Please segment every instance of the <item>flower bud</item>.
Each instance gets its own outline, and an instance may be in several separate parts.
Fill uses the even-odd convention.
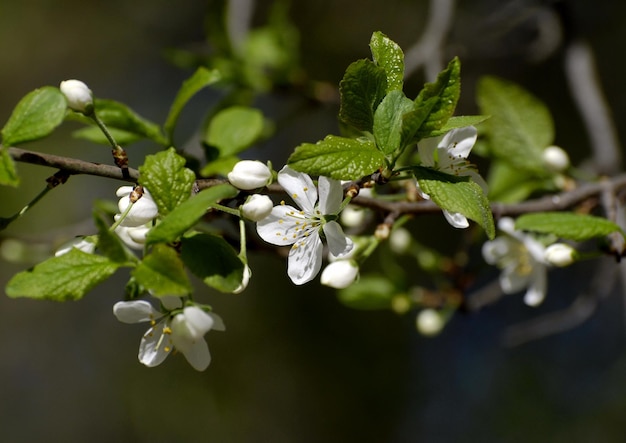
[[[152,221],[158,214],[158,209],[148,190],[144,188],[141,195],[140,193],[140,198],[136,200],[132,207],[120,225],[131,227],[136,227],[144,225]],[[137,193],[133,194],[134,188],[131,186],[121,186],[116,192],[116,196],[121,197],[118,203],[118,208],[122,214],[126,211],[131,200]]]
[[[563,243],[556,243],[547,247],[544,253],[544,258],[548,264],[555,266],[562,267],[572,264],[575,260],[576,251],[568,245]]]
[[[340,219],[343,225],[347,227],[358,227],[362,225],[365,220],[365,212],[363,209],[357,208],[351,205],[349,205],[341,212]]]
[[[382,240],[386,240],[390,237],[391,229],[389,225],[384,223],[380,223],[376,228],[374,234],[375,238],[382,241]]]
[[[242,292],[247,288],[249,281],[251,277],[251,271],[250,267],[246,264],[243,271],[243,275],[241,283],[232,293],[234,294],[238,294]]]
[[[233,186],[243,190],[250,190],[263,187],[270,183],[272,175],[271,171],[266,165],[259,161],[251,160],[244,160],[237,163],[228,175],[228,179]]]
[[[78,80],[67,80],[61,82],[60,89],[67,101],[68,107],[72,110],[86,114],[90,114],[93,110],[93,94],[86,84]]]
[[[419,312],[416,318],[416,324],[418,331],[422,334],[426,336],[434,336],[441,332],[445,324],[441,314],[434,309],[429,308],[423,310]]]
[[[412,238],[410,232],[406,229],[401,227],[393,230],[390,235],[389,239],[389,243],[392,251],[398,254],[403,254],[407,252],[411,243]]]
[[[355,261],[349,260],[340,260],[329,264],[324,270],[321,275],[321,283],[324,285],[339,289],[346,288],[356,280],[359,272],[359,268]]]
[[[269,216],[273,208],[273,202],[268,196],[259,194],[252,194],[242,206],[241,209],[242,215],[249,220],[257,222],[264,219]]]
[[[557,146],[549,146],[543,151],[542,155],[542,159],[544,164],[550,171],[555,172],[561,172],[568,168],[569,164],[569,157],[567,153],[561,148]]]
[[[87,253],[91,254],[95,251],[96,245],[94,242],[90,241],[83,237],[78,237],[63,244],[55,253],[55,256],[60,256],[67,253],[72,249],[75,248]]]

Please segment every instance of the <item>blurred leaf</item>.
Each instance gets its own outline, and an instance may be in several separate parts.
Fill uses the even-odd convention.
[[[197,222],[213,204],[224,198],[231,198],[237,195],[238,190],[227,184],[222,184],[204,190],[180,204],[149,231],[146,239],[148,244],[163,242],[172,242],[176,240],[189,229],[197,223]]]
[[[404,73],[404,55],[402,49],[397,44],[382,33],[377,31],[373,33],[370,42],[370,47],[373,59],[376,64],[384,69],[386,73],[387,83],[387,93],[397,90],[402,92]]]
[[[97,126],[89,126],[73,131],[72,136],[76,138],[90,141],[94,143],[105,145],[110,145],[109,140]],[[134,143],[144,138],[142,135],[111,127],[107,129],[119,145],[124,146]]]
[[[298,146],[288,160],[289,166],[298,171],[305,172],[312,175],[321,175],[340,180],[357,180],[376,171],[384,165],[385,161],[384,155],[377,149],[374,142],[366,138],[352,139],[330,135],[315,144],[305,143]]]
[[[363,59],[355,62],[348,66],[340,85],[341,104],[339,114],[340,119],[347,124],[352,126],[362,131],[367,131],[372,132],[374,120],[374,112],[385,95],[387,87],[386,71],[381,67],[377,66],[370,60]]]
[[[32,91],[22,98],[13,111],[7,122],[1,131],[4,146],[15,146],[22,143],[39,139],[48,135],[63,122],[66,113],[67,105],[65,98],[58,88],[47,86]]]
[[[195,174],[189,169],[184,166],[186,162],[184,158],[177,154],[174,148],[169,149],[146,157],[143,165],[139,167],[140,176],[139,183],[148,189],[157,205],[160,216],[165,216],[181,203],[190,197],[193,184],[195,180]]]
[[[20,181],[15,164],[13,160],[6,147],[0,145],[0,185],[4,185],[16,187],[19,185]]]
[[[216,175],[227,175],[240,160],[240,158],[236,156],[228,156],[210,162],[204,166],[200,172],[200,175],[204,177],[208,177]]]
[[[249,147],[259,139],[263,135],[264,129],[264,118],[262,112],[257,109],[241,106],[234,106],[223,110],[216,114],[212,119],[207,129],[205,136],[205,143],[217,147],[220,153],[220,157],[225,157],[235,155]]]
[[[467,177],[460,177],[447,174],[426,167],[414,167],[414,173],[421,189],[441,208],[450,212],[459,213],[476,222],[484,229],[490,239],[495,238],[495,231],[493,219],[489,203],[480,186],[472,181]]]
[[[472,116],[454,116],[450,117],[446,123],[441,129],[437,131],[433,131],[430,136],[433,137],[443,135],[453,129],[458,128],[470,126],[475,126],[485,121],[491,117],[487,115],[474,115]]]
[[[117,235],[109,229],[109,225],[105,221],[98,213],[94,212],[93,216],[95,224],[98,230],[98,236],[97,249],[104,255],[112,261],[121,265],[130,264],[137,261],[136,257],[132,254],[131,254]]]
[[[447,122],[454,112],[460,95],[460,73],[461,65],[459,59],[456,57],[450,61],[446,69],[440,72],[435,82],[426,84],[415,100],[415,102],[419,107],[428,105],[430,112],[417,132],[417,138],[431,137],[434,132],[440,130]],[[432,102],[433,97],[435,99],[433,104]]]
[[[120,267],[120,263],[116,263],[105,257],[98,255],[86,253],[73,247],[69,252],[58,257],[53,257],[37,265],[32,269],[18,273],[8,283],[6,289],[7,295],[12,298],[21,297],[59,301],[78,300],[99,283],[107,279]]]
[[[132,276],[136,281],[136,283],[142,286],[154,296],[178,295],[183,296],[192,292],[192,287],[185,271],[184,266],[176,250],[164,244],[156,244],[152,249],[132,272]]]
[[[492,201],[496,201],[506,203],[516,203],[525,200],[535,191],[546,188],[545,180],[538,179],[534,176],[530,176],[527,171],[521,170],[512,166],[510,163],[499,160],[496,160],[491,163],[489,170],[488,182],[489,188],[489,197]]]
[[[405,121],[405,116],[415,110],[415,103],[406,97],[402,91],[391,91],[384,98],[376,110],[374,115],[373,132],[378,148],[385,154],[390,154],[400,148],[404,147],[402,144],[403,125]]]
[[[182,239],[182,259],[192,273],[203,280],[205,284],[220,291],[229,293],[234,291],[242,283],[244,265],[233,248],[222,238],[214,235],[199,233]]]
[[[347,288],[338,290],[337,294],[339,301],[350,308],[367,310],[386,309],[390,309],[393,297],[396,289],[391,281],[385,277],[372,275],[363,276]]]
[[[182,110],[189,100],[197,93],[204,88],[219,81],[222,78],[218,70],[210,70],[204,67],[199,67],[190,78],[184,81],[175,98],[171,106],[166,120],[164,125],[164,129],[168,135],[171,142],[175,127]]]
[[[561,238],[578,241],[582,241],[593,238],[605,236],[616,231],[623,233],[620,227],[614,223],[604,218],[589,215],[566,212],[543,212],[523,215],[516,219],[515,225],[516,229],[524,230],[555,235]]]
[[[554,126],[549,110],[540,100],[516,84],[493,77],[484,77],[478,82],[477,99],[481,112],[492,116],[485,124],[485,132],[489,142],[491,152],[497,157],[512,164],[516,168],[534,172],[546,172],[542,160],[542,151],[554,142]]]

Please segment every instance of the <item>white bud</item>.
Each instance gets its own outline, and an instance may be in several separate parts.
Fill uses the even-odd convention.
[[[401,227],[393,230],[390,235],[389,239],[389,243],[392,251],[398,254],[402,254],[408,251],[412,238],[410,232],[406,229]]]
[[[547,247],[544,253],[544,258],[548,264],[555,266],[562,267],[572,264],[575,260],[576,251],[571,247],[563,243],[556,243]]]
[[[135,201],[132,207],[120,225],[130,227],[136,227],[144,225],[152,221],[158,214],[158,208],[147,189],[143,187],[143,193],[139,199]],[[131,195],[134,188],[131,186],[121,186],[116,192],[116,196],[121,197],[118,203],[118,208],[123,215],[130,203]]]
[[[116,228],[115,232],[122,241],[129,247],[136,250],[142,250],[146,241],[147,234],[151,228],[150,224],[139,226],[127,226],[121,225]],[[119,214],[117,214],[115,218],[119,218]]]
[[[243,190],[250,190],[260,188],[266,186],[270,182],[272,175],[271,171],[266,165],[259,161],[251,160],[244,160],[237,163],[228,175],[228,179],[233,186]]]
[[[257,222],[264,219],[269,216],[273,208],[273,201],[266,195],[254,194],[247,198],[247,201],[242,205],[241,210],[244,217],[250,220]]]
[[[343,225],[347,227],[357,227],[362,225],[364,221],[365,217],[365,212],[363,209],[357,208],[349,204],[341,213],[340,218]]]
[[[93,110],[93,96],[92,92],[86,84],[78,80],[67,80],[61,82],[60,89],[67,101],[68,107],[72,110],[87,114]]]
[[[55,252],[55,256],[60,256],[67,253],[72,249],[77,249],[87,253],[91,254],[95,251],[96,245],[94,242],[90,241],[83,237],[79,237],[65,243]]]
[[[338,260],[326,266],[321,275],[321,283],[324,285],[339,289],[347,287],[355,281],[359,273],[359,267],[353,260]]]
[[[570,163],[568,154],[561,148],[557,146],[549,146],[543,151],[542,155],[542,159],[544,164],[550,171],[557,172],[561,172],[568,168]]]
[[[424,335],[429,336],[433,336],[438,334],[444,327],[445,323],[440,313],[434,309],[427,308],[419,312],[416,318],[416,325],[419,332]]]
[[[243,271],[243,275],[241,283],[234,291],[231,292],[234,294],[238,294],[244,291],[247,287],[252,273],[250,267],[246,264]]]
[[[389,225],[384,223],[382,223],[377,226],[375,230],[374,235],[378,240],[386,240],[390,237],[391,230]]]

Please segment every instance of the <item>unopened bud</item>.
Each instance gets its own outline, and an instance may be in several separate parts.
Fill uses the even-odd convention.
[[[378,240],[385,240],[389,238],[391,230],[389,225],[384,223],[382,223],[377,226],[375,230],[374,235]]]
[[[568,168],[570,163],[568,154],[561,148],[557,146],[549,146],[543,151],[542,155],[542,159],[544,164],[550,171],[555,172],[561,172]]]
[[[410,245],[412,238],[410,232],[406,229],[401,227],[393,230],[390,235],[389,240],[390,246],[393,252],[400,254],[406,253]]]
[[[228,179],[232,185],[242,190],[251,190],[263,187],[270,183],[272,174],[268,166],[259,161],[251,160],[244,160],[237,163],[228,175]]]
[[[273,208],[273,202],[267,195],[253,194],[247,200],[241,207],[242,215],[249,220],[257,222],[264,219],[269,216]]]
[[[321,283],[324,285],[339,289],[345,288],[352,284],[357,278],[359,271],[358,265],[353,260],[339,260],[329,264],[324,270],[321,275]]]
[[[444,327],[445,323],[440,313],[434,309],[427,308],[419,312],[416,318],[416,325],[419,332],[424,335],[429,336],[434,336],[438,334]]]
[[[349,205],[341,212],[340,219],[343,225],[347,227],[357,227],[362,225],[364,221],[365,217],[365,212],[363,209],[357,208],[351,205]]]
[[[562,243],[556,243],[547,247],[544,253],[544,258],[546,262],[554,266],[562,267],[567,266],[571,264],[575,261],[576,252],[573,248],[566,244]]]
[[[93,110],[93,96],[92,92],[86,84],[78,80],[67,80],[61,82],[60,89],[67,101],[68,107],[72,110],[86,114],[90,114]]]
[[[133,201],[133,205],[121,224],[124,226],[135,227],[144,225],[152,221],[158,214],[158,208],[148,190],[144,187],[142,192],[138,192],[131,186],[122,186],[115,192],[120,199],[117,205],[122,215]]]

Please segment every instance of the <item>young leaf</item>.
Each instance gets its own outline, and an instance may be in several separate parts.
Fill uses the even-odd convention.
[[[1,131],[3,146],[14,146],[22,143],[39,139],[48,135],[63,122],[67,107],[66,100],[58,88],[46,86],[29,93],[21,99],[14,109],[9,119]]]
[[[218,70],[210,70],[204,67],[199,67],[190,78],[184,81],[175,98],[172,104],[164,126],[166,132],[171,140],[173,135],[174,130],[179,117],[182,110],[188,101],[197,93],[204,88],[219,81],[222,78]]]
[[[496,156],[518,168],[533,172],[543,172],[545,168],[541,160],[543,149],[552,144],[554,139],[554,127],[552,118],[548,109],[540,100],[517,85],[510,82],[493,77],[484,77],[478,82],[477,93],[477,101],[482,113],[492,116],[485,124],[486,132],[488,137],[491,151]]]
[[[450,117],[446,123],[440,130],[434,131],[429,135],[432,137],[441,136],[453,129],[458,128],[477,125],[485,121],[490,118],[490,116],[484,115],[477,115],[473,116],[454,116]]]
[[[387,88],[387,76],[386,71],[369,60],[364,59],[352,63],[348,67],[340,84],[341,103],[339,116],[342,121],[362,131],[367,131],[372,132],[375,110],[385,95]]]
[[[4,185],[16,187],[18,186],[20,181],[17,172],[14,162],[8,151],[8,149],[0,145],[0,185]]]
[[[447,68],[440,72],[434,83],[427,83],[419,94],[415,101],[418,106],[422,106],[428,103],[431,108],[429,115],[424,121],[416,134],[418,139],[430,137],[434,131],[441,129],[447,122],[454,112],[460,95],[460,60],[456,57],[448,64]],[[429,101],[435,97],[434,103]]]
[[[95,99],[95,108],[98,118],[110,129],[116,129],[135,135],[139,139],[148,138],[163,146],[167,146],[168,142],[162,133],[160,127],[156,124],[140,116],[126,105],[117,101],[105,99]],[[94,124],[92,120],[78,113],[68,114],[68,117],[73,119],[78,120],[90,125]],[[108,138],[94,138],[93,140],[104,144],[108,144]]]
[[[404,55],[399,45],[382,33],[377,31],[373,33],[370,42],[370,47],[374,62],[385,70],[387,79],[387,93],[397,90],[402,92],[404,73]]]
[[[215,115],[208,126],[204,141],[211,146],[217,147],[220,153],[219,157],[224,157],[234,155],[248,148],[262,136],[264,129],[264,120],[262,112],[256,109],[242,106],[234,106],[223,110]]]
[[[421,189],[425,193],[441,208],[450,212],[459,213],[476,222],[484,229],[490,239],[495,238],[495,228],[489,202],[479,185],[469,180],[469,177],[460,177],[447,174],[426,167],[414,167],[414,173]]]
[[[337,295],[340,302],[349,307],[355,309],[373,310],[380,309],[387,309],[391,308],[392,300],[396,289],[390,280],[384,277],[380,276],[367,275],[362,277],[357,281],[348,287],[337,292]]]
[[[182,259],[192,273],[203,280],[205,284],[223,292],[232,292],[242,283],[244,265],[233,248],[222,238],[214,235],[198,233],[182,239]]]
[[[67,253],[57,257],[53,257],[37,265],[32,269],[18,273],[10,280],[6,288],[7,295],[12,298],[21,297],[59,301],[76,300],[81,298],[96,285],[110,277],[118,268],[121,264],[112,261],[105,257],[87,253],[74,248]]]
[[[143,165],[139,167],[140,176],[139,183],[147,188],[150,192],[159,209],[159,214],[165,216],[181,203],[190,197],[192,187],[195,180],[195,174],[189,169],[185,168],[185,159],[176,153],[175,148],[171,148],[153,155],[147,156]]]
[[[183,296],[188,294],[192,291],[192,287],[185,271],[184,266],[177,252],[172,248],[164,244],[156,244],[151,251],[132,272],[133,278],[154,296],[177,295]]]
[[[121,265],[128,264],[137,261],[136,257],[129,252],[117,235],[110,230],[108,225],[100,215],[96,212],[94,212],[93,216],[95,224],[98,230],[98,236],[97,249],[104,255],[112,261]]]
[[[593,238],[605,236],[617,231],[623,234],[623,232],[619,226],[609,220],[599,217],[588,215],[565,212],[545,212],[521,215],[516,221],[515,224],[516,229],[538,232],[540,233],[553,234],[561,238],[577,241],[582,241]]]
[[[192,197],[182,203],[166,216],[154,227],[149,231],[146,239],[148,244],[163,242],[171,242],[176,240],[196,223],[206,212],[213,204],[224,198],[231,198],[237,195],[238,190],[227,184],[222,184],[204,190]]]
[[[314,144],[306,143],[299,145],[288,159],[289,166],[298,171],[305,172],[312,175],[321,175],[340,180],[356,180],[375,172],[385,164],[385,157],[376,147],[374,142],[366,138],[352,139],[329,135],[325,139]]]
[[[384,154],[391,154],[399,148],[403,147],[402,143],[403,127],[406,115],[415,111],[415,103],[406,97],[402,91],[391,91],[384,98],[376,110],[374,116],[373,133],[376,140],[377,146]]]

